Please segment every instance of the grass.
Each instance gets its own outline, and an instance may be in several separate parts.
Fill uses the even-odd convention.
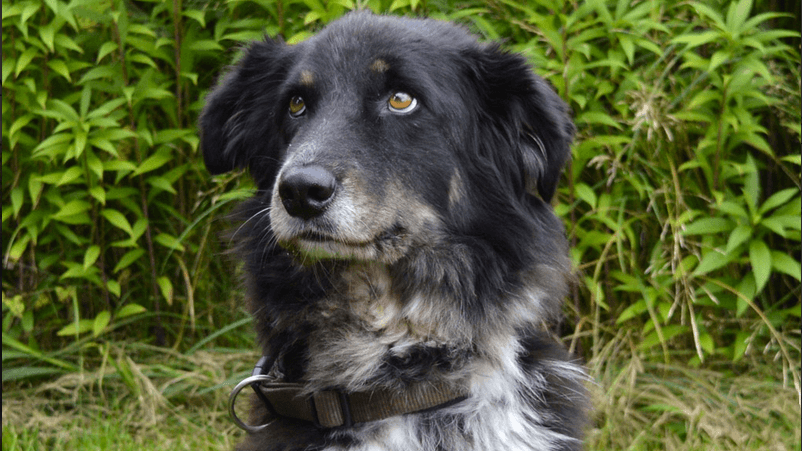
[[[46,450],[194,450],[231,450],[244,434],[228,420],[226,405],[229,391],[237,380],[250,371],[257,354],[228,350],[200,351],[187,355],[137,344],[113,343],[105,365],[100,360],[96,368],[34,385],[4,384],[2,408],[2,451]],[[587,450],[664,450],[668,451],[751,450],[787,451],[800,449],[800,408],[798,391],[782,384],[782,369],[770,361],[753,361],[754,372],[736,375],[729,370],[698,369],[650,363],[624,351],[629,346],[611,345],[588,365],[595,382],[591,387],[595,409],[595,423],[588,435]]]
[[[198,351],[189,356],[163,349],[137,344],[110,344],[111,351],[105,365],[101,362],[95,370],[65,375],[53,381],[28,386],[4,384],[2,408],[3,428],[2,451],[53,449],[68,450],[230,450],[244,434],[229,421],[226,406],[229,391],[238,380],[251,370],[256,354],[230,350]]]
[[[788,451],[800,449],[800,411],[799,392],[791,385],[783,385],[780,374],[783,370],[771,362],[757,362],[750,372],[735,375],[731,369],[717,371],[642,361],[637,356],[625,361],[619,359],[591,361],[589,366],[597,384],[592,391],[596,417],[596,426],[592,432],[588,450],[669,450],[673,451],[710,450],[737,450]]]

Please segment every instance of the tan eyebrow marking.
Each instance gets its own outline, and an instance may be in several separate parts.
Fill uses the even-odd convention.
[[[382,59],[377,59],[370,65],[370,70],[376,73],[383,73],[390,69],[390,67],[388,63]]]
[[[302,70],[300,76],[300,82],[303,86],[310,87],[310,88],[314,86],[314,75],[311,71],[307,70]]]

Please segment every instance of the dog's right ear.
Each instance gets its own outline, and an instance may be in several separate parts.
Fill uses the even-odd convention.
[[[205,105],[199,119],[200,141],[205,163],[209,172],[214,175],[249,166],[255,151],[264,152],[271,152],[269,143],[275,143],[275,131],[270,120],[269,113],[276,101],[278,88],[285,78],[288,53],[288,47],[283,42],[268,39],[255,42],[245,49],[244,56],[207,96]]]

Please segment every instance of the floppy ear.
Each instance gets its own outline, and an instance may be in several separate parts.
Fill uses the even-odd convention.
[[[550,202],[556,190],[563,167],[571,156],[570,145],[575,129],[569,115],[568,107],[547,82],[533,73],[527,61],[520,55],[503,51],[496,45],[488,45],[482,49],[483,53],[480,59],[480,78],[486,104],[496,117],[489,118],[489,123],[498,128],[501,135],[512,141],[514,156],[522,170],[525,188],[529,193],[539,195],[545,202]]]
[[[205,105],[199,120],[201,146],[206,166],[211,174],[218,174],[251,165],[255,151],[270,153],[277,140],[273,113],[278,94],[278,88],[285,78],[286,68],[287,46],[280,42],[268,39],[252,43],[246,50],[243,58],[218,84],[207,96]]]
[[[557,188],[563,168],[571,156],[570,146],[575,130],[567,105],[546,81],[533,74],[532,89],[524,99],[524,132],[520,137],[524,169],[526,173],[528,189],[535,184],[540,195],[546,202],[550,202]]]

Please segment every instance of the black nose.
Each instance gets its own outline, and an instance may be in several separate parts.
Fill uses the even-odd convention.
[[[291,167],[283,174],[278,187],[278,193],[285,209],[291,216],[301,218],[306,220],[321,215],[333,199],[337,185],[336,177],[321,166],[314,166]]]

